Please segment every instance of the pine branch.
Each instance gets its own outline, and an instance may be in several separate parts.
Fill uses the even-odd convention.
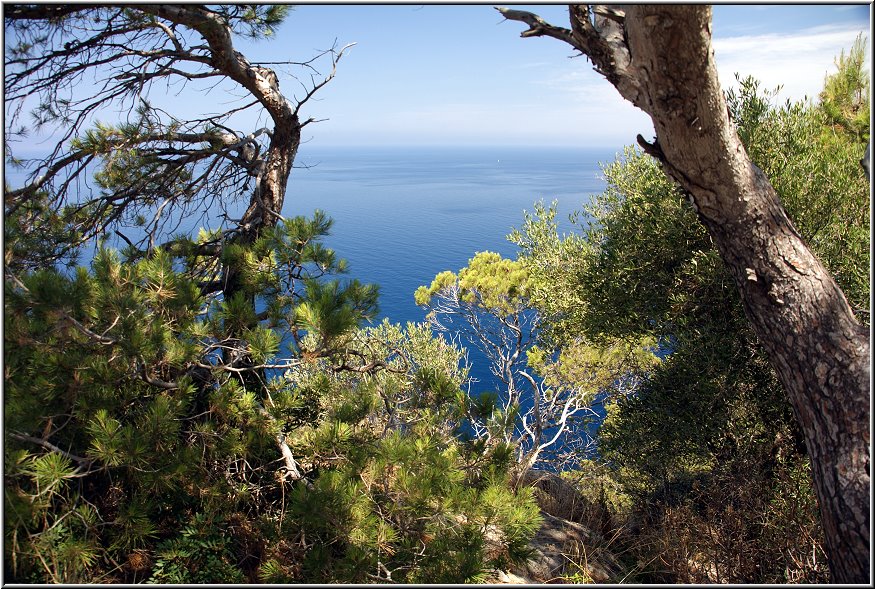
[[[104,345],[112,345],[118,343],[117,340],[96,333],[92,331],[75,319],[63,309],[55,310],[60,314],[62,318],[68,321],[82,333],[95,341]],[[31,291],[23,284],[19,278],[7,270],[5,275],[28,295]],[[105,333],[115,325],[118,319],[109,327]]]
[[[293,454],[285,439],[285,435],[280,430],[275,436],[275,440],[280,451],[285,465],[286,473],[283,478],[293,480],[291,481],[303,480],[307,487],[312,488],[313,486],[311,482],[305,478],[303,474],[299,470]],[[266,419],[272,424],[276,423],[275,419],[261,404],[256,404],[255,407],[258,413]]]
[[[56,20],[77,12],[82,12],[104,7],[106,5],[98,4],[35,4],[19,5],[11,4],[4,7],[3,15],[4,19],[21,21],[26,20]]]
[[[13,430],[9,430],[8,435],[12,438],[23,442],[27,442],[38,445],[48,450],[59,454],[80,465],[87,466],[92,464],[93,460],[88,458],[84,458],[73,454],[63,450],[57,446],[43,439],[17,432]]]
[[[41,189],[68,166],[83,160],[87,163],[99,155],[107,155],[120,148],[159,142],[174,143],[208,143],[210,147],[187,152],[187,155],[197,155],[206,156],[218,154],[225,150],[240,148],[258,135],[258,132],[241,140],[235,135],[228,133],[219,134],[211,132],[183,133],[160,132],[156,133],[147,133],[134,137],[108,137],[104,139],[105,145],[103,150],[87,149],[75,150],[50,165],[43,174],[30,183],[19,189],[8,191],[4,195],[6,203],[14,203],[11,209],[7,209],[7,214],[11,214],[23,202],[22,198],[32,195]],[[73,176],[84,170],[86,166],[82,166]],[[219,147],[211,147],[219,143]]]
[[[297,117],[300,110],[303,105],[310,100],[315,93],[330,82],[336,76],[337,66],[345,51],[357,43],[349,43],[337,52],[332,49],[330,52],[332,55],[332,71],[320,82],[314,84],[312,88],[308,91],[304,98],[298,101],[297,105],[293,114]],[[301,125],[302,126],[315,121],[310,119]]]

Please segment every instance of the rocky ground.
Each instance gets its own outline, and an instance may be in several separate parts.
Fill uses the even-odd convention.
[[[510,571],[496,571],[489,582],[505,584],[530,584],[583,582],[596,583],[618,582],[622,576],[622,568],[613,554],[604,547],[607,543],[601,533],[571,519],[580,519],[587,507],[569,483],[552,474],[532,471],[519,483],[534,487],[543,518],[542,525],[530,545],[533,554],[524,565],[515,566]]]

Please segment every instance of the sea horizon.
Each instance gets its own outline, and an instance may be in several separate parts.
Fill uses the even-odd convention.
[[[623,148],[437,146],[301,147],[289,184],[283,215],[310,215],[318,207],[336,222],[325,244],[349,262],[349,277],[381,285],[381,310],[378,321],[387,316],[392,322],[423,321],[425,313],[413,303],[413,292],[443,270],[459,271],[478,251],[495,251],[506,257],[516,257],[516,246],[505,239],[509,232],[524,225],[524,211],[533,212],[536,202],[557,203],[557,222],[561,234],[575,230],[567,216],[580,209],[605,188],[600,165],[612,161]]]

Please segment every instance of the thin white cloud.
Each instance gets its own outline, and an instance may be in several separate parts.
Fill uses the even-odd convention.
[[[550,62],[541,61],[539,62],[530,62],[518,64],[514,64],[512,68],[516,70],[525,69],[541,69],[546,67],[550,67],[554,65]]]
[[[581,104],[587,105],[588,109],[597,112],[611,112],[625,102],[617,90],[605,79],[593,71],[588,63],[584,68],[566,71],[534,83],[547,87],[552,92],[563,95],[563,100],[571,100]]]
[[[648,138],[653,135],[653,127],[649,116],[626,101],[606,79],[594,71],[588,61],[578,60],[573,68],[564,68],[531,84],[545,89],[551,99],[549,112],[541,113],[541,119],[549,122],[555,128],[573,133],[587,142],[595,144],[633,144],[638,133]]]
[[[596,101],[569,99],[567,94],[562,94],[549,101],[504,102],[486,105],[478,102],[456,102],[397,109],[391,116],[381,116],[379,133],[375,133],[368,121],[351,117],[337,116],[321,124],[319,134],[344,139],[354,143],[369,141],[389,144],[400,143],[493,144],[499,142],[510,144],[522,144],[615,146],[634,143],[636,134],[640,133],[648,138],[654,133],[648,117],[618,97],[616,104],[607,105],[600,99]],[[608,82],[601,82],[613,91]]]
[[[763,87],[770,89],[782,85],[781,97],[797,100],[816,97],[822,88],[825,75],[835,72],[834,61],[842,50],[848,50],[861,30],[853,27],[827,26],[818,26],[792,34],[774,34],[739,36],[716,38],[713,43],[721,82],[724,87],[735,86],[734,74],[738,72],[743,77],[750,75],[760,80]],[[867,56],[867,67],[872,68]]]
[[[319,131],[356,142],[375,141],[385,143],[480,143],[489,142],[598,145],[633,144],[638,133],[650,139],[654,132],[649,117],[623,99],[611,84],[593,70],[589,62],[581,58],[560,65],[533,60],[525,63],[527,72],[542,70],[534,76],[521,76],[515,89],[490,91],[489,96],[454,97],[443,102],[401,101],[392,105],[384,102],[374,115],[379,117],[378,131],[373,130],[373,119],[345,111],[334,113]],[[824,75],[835,70],[833,61],[842,49],[848,49],[860,31],[851,27],[821,26],[790,34],[753,34],[728,36],[715,39],[714,48],[722,82],[725,88],[735,84],[733,73],[755,76],[767,90],[783,84],[782,98],[800,99],[804,96],[815,97],[822,87]]]

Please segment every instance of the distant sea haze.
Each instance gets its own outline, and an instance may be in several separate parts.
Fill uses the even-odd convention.
[[[349,278],[380,284],[380,321],[384,316],[396,323],[424,320],[424,312],[414,304],[413,293],[418,286],[429,283],[439,271],[461,269],[477,251],[491,250],[515,259],[517,247],[504,239],[512,229],[522,227],[524,209],[531,212],[536,201],[558,201],[559,232],[571,231],[568,214],[580,209],[605,187],[599,164],[613,161],[620,149],[470,147],[414,148],[324,148],[302,149],[289,183],[283,215],[311,215],[314,209],[321,209],[336,222],[325,244],[349,262]]]

